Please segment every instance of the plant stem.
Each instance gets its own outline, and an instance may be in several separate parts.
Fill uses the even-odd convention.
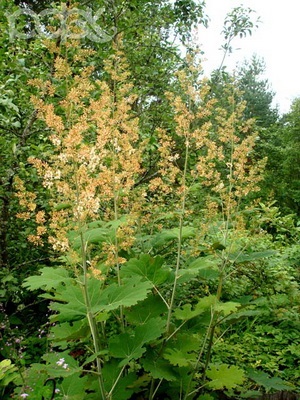
[[[185,212],[186,194],[187,190],[186,189],[186,179],[188,163],[189,149],[189,141],[186,136],[185,159],[183,175],[182,183],[183,191],[182,197],[181,208],[179,223],[179,230],[178,241],[177,256],[175,272],[174,284],[173,285],[171,297],[168,310],[166,329],[167,336],[169,335],[170,329],[171,318],[174,304],[177,286],[177,282],[179,277],[179,272],[181,255],[182,243],[182,236],[184,217]]]
[[[202,379],[204,380],[206,375],[206,371],[210,360],[213,344],[214,335],[217,324],[217,320],[219,313],[217,312],[213,309],[212,312],[212,316],[211,321],[208,332],[209,332],[209,338],[208,347],[205,359],[204,371],[203,372]],[[224,279],[226,264],[227,266],[227,258],[223,257],[222,265],[220,269],[220,274],[219,278],[217,291],[216,296],[216,304],[220,301]],[[224,251],[223,249],[222,254]]]
[[[205,335],[200,352],[199,353],[195,366],[191,374],[187,387],[186,393],[184,399],[185,400],[189,398],[195,391],[191,392],[189,392],[191,385],[199,365],[201,359],[203,354],[204,354],[205,347],[207,340],[210,335],[211,330],[213,325],[214,319],[214,313],[212,310],[210,322]]]
[[[101,359],[99,355],[100,349],[101,351],[100,344],[100,339],[96,321],[93,313],[91,309],[90,299],[89,296],[87,282],[87,271],[86,248],[86,242],[85,244],[82,229],[80,233],[81,245],[82,260],[83,274],[83,281],[82,283],[84,299],[87,311],[87,318],[92,336],[93,342],[94,350],[97,355],[96,360],[98,375],[98,381],[102,400],[107,400],[102,372]]]
[[[116,266],[118,285],[121,286],[120,266],[119,257],[119,243],[117,235],[117,228],[116,227],[115,232],[115,254],[114,254]],[[118,208],[118,190],[116,187],[116,179],[115,174],[114,177],[114,200],[113,198],[114,206],[114,217],[116,224],[117,222],[119,217]],[[124,319],[123,308],[122,304],[119,309],[120,311],[120,324],[122,332],[124,332],[125,328]],[[116,155],[114,152],[113,161],[113,166],[114,174],[116,173],[116,161],[115,159]]]
[[[232,139],[231,144],[231,150],[229,168],[230,171],[229,176],[229,186],[226,210],[224,214],[224,223],[225,227],[224,234],[224,246],[227,247],[227,243],[230,223],[232,211],[232,198],[231,198],[233,187],[232,181],[233,177],[233,148],[234,144]],[[208,330],[209,334],[209,338],[208,347],[205,359],[205,363],[202,378],[203,382],[205,380],[207,367],[210,361],[213,344],[213,341],[219,313],[212,309],[212,314],[211,323]],[[218,286],[216,296],[216,304],[221,300],[222,291],[225,275],[225,270],[228,264],[228,258],[226,255],[225,250],[222,250],[222,256],[221,254],[222,263],[220,269],[220,273],[218,282]]]
[[[109,393],[108,394],[109,397],[108,398],[110,399],[115,388],[120,379],[121,378],[126,366],[127,365],[124,365],[121,370],[112,387]]]

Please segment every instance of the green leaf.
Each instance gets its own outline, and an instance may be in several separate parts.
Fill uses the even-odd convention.
[[[192,304],[185,304],[182,308],[178,308],[174,311],[174,315],[176,319],[181,320],[188,320],[202,314],[212,307],[216,302],[216,296],[210,295],[199,300],[198,302],[192,310]]]
[[[49,291],[56,288],[62,284],[68,284],[73,280],[69,276],[68,272],[64,268],[60,268],[45,267],[41,269],[41,275],[36,276],[32,276],[25,279],[25,281],[22,286],[31,290],[35,290],[43,288],[44,290]]]
[[[55,302],[51,302],[50,309],[57,312],[59,314],[54,314],[49,318],[53,321],[57,321],[62,322],[79,320],[85,317],[87,313],[87,310],[82,291],[82,289],[77,285],[69,284],[59,295],[54,298],[65,302],[66,303]]]
[[[188,269],[198,271],[205,268],[214,268],[216,265],[216,258],[213,256],[206,256],[204,257],[200,257],[196,259],[189,264]]]
[[[113,338],[109,342],[109,351],[112,357],[119,358],[123,359],[119,364],[119,368],[129,363],[133,359],[137,359],[141,357],[146,350],[140,342],[136,342],[135,337],[131,337],[129,334],[125,333]]]
[[[130,259],[124,266],[121,271],[121,276],[127,277],[134,276],[138,276],[142,277],[146,280],[150,281],[154,286],[164,283],[168,279],[170,275],[170,270],[162,267],[165,260],[161,257],[156,257],[154,258],[147,254],[143,254],[137,259]]]
[[[61,203],[57,204],[55,207],[54,205],[54,210],[58,211],[66,209],[68,209],[72,208],[72,204],[70,203]]]
[[[172,365],[181,367],[188,366],[193,362],[195,361],[195,357],[193,354],[193,356],[189,354],[188,353],[178,349],[167,349],[164,355],[165,359],[169,360]]]
[[[9,370],[13,370],[15,368],[13,364],[12,364],[10,359],[5,359],[0,362],[0,379],[2,379]]]
[[[51,338],[54,342],[60,341],[63,340],[76,340],[86,338],[89,333],[90,332],[86,320],[79,320],[81,321],[76,321],[71,324],[69,322],[65,322],[60,324],[58,324],[51,328],[50,332]]]
[[[110,311],[116,309],[121,306],[132,306],[145,299],[152,286],[149,282],[142,282],[139,277],[131,278],[129,282],[125,282],[120,286],[117,284],[112,284],[103,290],[102,288],[102,284],[99,280],[92,278],[88,279],[87,286],[92,314],[96,314],[105,311]],[[74,321],[85,318],[87,310],[83,294],[83,289],[78,282],[73,281],[73,284],[70,284],[66,287],[61,287],[59,292],[55,293],[55,296],[51,297],[46,297],[53,300],[50,306],[51,310],[58,312],[51,316],[51,320],[61,322]]]
[[[225,250],[226,248],[223,244],[219,242],[216,242],[211,245],[211,250]]]
[[[230,260],[235,262],[236,263],[240,263],[253,261],[268,257],[270,257],[278,253],[276,252],[278,251],[270,250],[265,250],[267,251],[255,252],[248,254],[243,254],[237,255],[239,254],[233,254],[229,255],[229,258]]]
[[[145,371],[149,372],[151,376],[155,379],[164,379],[168,381],[175,381],[179,378],[178,377],[173,369],[173,368],[168,361],[161,358],[158,358],[156,354],[153,352],[154,353],[147,352],[147,353],[140,361]]]
[[[13,382],[15,378],[19,376],[17,372],[17,368],[9,359],[5,359],[0,362],[0,387],[5,387],[11,382]]]
[[[216,311],[220,312],[225,316],[226,316],[233,313],[241,306],[240,303],[234,302],[229,302],[231,301],[224,303],[218,303],[215,308]]]
[[[87,313],[87,309],[83,294],[83,288],[80,284],[79,280],[74,280],[65,287],[61,285],[52,296],[48,295],[42,295],[42,297],[52,300],[50,307],[53,310],[59,312],[50,317],[52,321],[58,321],[62,322],[79,320],[85,317]],[[98,280],[94,278],[90,278],[87,283],[87,288],[89,296],[89,299],[92,310],[96,309],[98,312],[100,300],[100,295],[102,288],[102,283]]]
[[[137,326],[133,334],[125,333],[113,338],[109,341],[109,350],[112,356],[116,358],[123,358],[122,362],[118,365],[121,367],[129,363],[130,360],[140,358],[147,348],[143,348],[144,344],[145,344],[154,340],[160,336],[164,330],[165,326],[165,321],[158,318],[154,319],[154,318],[146,322],[145,324]]]
[[[102,310],[110,311],[122,306],[128,307],[132,306],[145,299],[147,295],[151,290],[152,286],[149,282],[142,282],[139,277],[135,277],[137,278],[132,278],[126,283],[120,286],[117,284],[112,284],[104,290],[101,294],[101,298],[97,307],[93,307],[93,311],[96,312]]]
[[[200,339],[201,339],[199,335],[195,335],[183,333],[175,336],[177,337],[173,339],[165,350],[163,357],[168,360],[171,364],[175,366],[184,367],[188,366],[196,361],[197,355],[197,351],[200,345]]]
[[[192,276],[196,276],[205,279],[213,279],[219,277],[219,272],[217,260],[214,256],[208,256],[206,257],[200,257],[193,261],[185,268],[179,270],[179,274],[180,278],[179,278],[178,282],[183,282],[189,280]]]
[[[60,392],[63,396],[64,399],[73,400],[80,400],[84,399],[86,394],[85,389],[87,386],[88,376],[80,377],[80,375],[78,374],[72,374],[74,375],[64,378],[62,382],[59,386]]]
[[[49,382],[45,386],[45,383],[49,376],[47,373],[45,364],[32,363],[29,368],[28,368],[22,372],[22,379],[16,382],[19,387],[15,389],[15,394],[18,394],[17,399],[21,398],[20,394],[24,393],[24,379],[26,382],[26,386],[29,388],[34,388],[34,391],[30,391],[29,399],[36,400],[40,400],[43,398],[47,399],[51,399],[52,395],[53,387],[53,383]]]
[[[94,221],[90,223],[81,231],[70,231],[68,234],[69,239],[71,242],[74,249],[79,249],[81,246],[81,238],[80,234],[83,233],[83,239],[84,243],[93,244],[97,244],[109,241],[113,241],[115,237],[115,233],[117,229],[120,225],[126,221],[126,216],[116,221],[111,221],[107,223],[103,223],[103,221]]]
[[[211,364],[208,369],[206,375],[211,380],[208,384],[209,387],[215,390],[228,389],[232,389],[239,385],[243,384],[244,380],[245,380],[244,371],[239,368],[240,367],[234,366],[230,366],[226,364],[217,364],[215,365]]]
[[[243,399],[259,399],[261,396],[261,392],[258,390],[248,390],[244,392],[239,396]]]
[[[257,316],[262,314],[262,310],[258,310],[248,309],[250,310],[240,311],[228,316],[226,319],[226,321],[234,324],[235,323],[239,320],[244,318],[248,318],[253,316]]]
[[[167,312],[167,307],[163,301],[160,296],[156,295],[149,295],[146,299],[140,302],[135,306],[124,310],[124,314],[128,322],[136,324],[143,323],[147,321],[151,318],[155,318]]]
[[[81,372],[81,368],[75,359],[69,355],[70,350],[66,350],[66,351],[58,353],[49,353],[45,354],[42,358],[46,363],[46,365],[41,365],[41,370],[47,371],[48,375],[55,378],[62,377],[67,377]]]
[[[0,105],[4,106],[6,108],[11,109],[17,113],[19,113],[19,109],[12,101],[12,100],[6,97],[2,97],[4,98],[0,98]]]
[[[21,123],[18,121],[14,121],[16,122],[11,122],[11,126],[15,128],[20,128],[21,127]]]
[[[96,228],[94,229],[90,229],[87,231],[83,233],[83,239],[84,243],[91,243],[96,244],[100,243],[105,242],[109,239],[112,239],[111,234],[112,236],[112,233],[110,229],[104,228]],[[80,232],[71,232],[69,235],[72,245],[74,249],[79,249],[81,246],[81,241]]]
[[[151,243],[153,247],[161,246],[170,241],[174,240],[178,240],[180,233],[180,232],[179,228],[172,228],[174,229],[164,230],[155,235],[152,240]],[[196,229],[191,227],[183,227],[181,234],[182,239],[184,239],[189,238],[194,236]]]
[[[203,394],[205,395],[201,395],[196,399],[199,400],[214,400],[214,396],[213,398],[210,394]]]
[[[97,353],[93,353],[90,357],[86,358],[83,364],[82,365],[83,368],[84,366],[89,364],[96,360],[99,356],[100,356],[104,357],[103,356],[108,354],[108,350],[102,350]]]
[[[159,318],[153,318],[141,325],[138,325],[135,330],[135,338],[141,342],[142,344],[147,343],[156,339],[164,332],[166,322],[162,319],[158,317]]]
[[[134,390],[134,384],[137,379],[136,375],[133,373],[127,373],[119,380],[114,390],[112,395],[112,399],[121,400],[125,400],[130,399]],[[106,390],[107,394],[110,391],[116,380],[120,372],[121,368],[118,364],[118,360],[111,359],[110,361],[105,363],[103,367],[102,372]],[[99,396],[94,399],[98,400]]]
[[[289,391],[294,389],[292,385],[287,383],[280,378],[278,377],[271,377],[266,373],[262,371],[259,371],[252,370],[248,371],[248,377],[259,385],[263,386],[266,390],[268,392],[273,389],[279,391],[284,390]]]

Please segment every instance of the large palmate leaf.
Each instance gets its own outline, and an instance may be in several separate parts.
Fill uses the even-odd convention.
[[[112,236],[113,234],[110,229],[102,228],[94,228],[84,232],[83,235],[83,239],[84,243],[95,244],[105,242],[108,240],[112,240]],[[81,240],[80,233],[74,232],[72,232],[71,236],[70,234],[72,246],[75,250],[76,249],[80,248],[82,243]]]
[[[143,254],[137,259],[130,259],[122,269],[121,274],[123,277],[138,276],[143,277],[144,279],[149,281],[155,286],[163,283],[170,277],[171,271],[165,267],[163,267],[164,261],[163,257],[157,257],[153,258],[148,254]]]
[[[104,381],[106,392],[109,393],[114,385],[112,396],[112,399],[121,400],[125,400],[130,399],[134,391],[134,385],[137,379],[136,373],[127,373],[122,376],[122,379],[119,380],[116,386],[115,386],[114,386],[120,372],[122,367],[119,366],[118,360],[112,359],[110,361],[105,363],[102,369],[102,373]],[[91,397],[91,400],[97,400],[100,396]]]
[[[150,294],[146,299],[134,306],[124,310],[124,314],[126,318],[129,323],[139,324],[143,323],[147,321],[151,318],[154,318],[164,314],[167,312],[167,306],[161,298],[161,297]]]
[[[179,320],[188,320],[202,314],[216,304],[216,296],[210,295],[199,300],[197,304],[196,304],[192,310],[192,304],[185,304],[183,307],[175,309],[174,314],[175,318]]]
[[[148,321],[142,325],[137,326],[132,334],[126,333],[120,335],[112,338],[109,342],[109,350],[111,355],[116,358],[120,358],[124,359],[120,362],[119,366],[123,366],[127,364],[130,360],[140,358],[146,350],[143,346],[147,343],[156,339],[161,335],[164,330],[165,326],[165,322],[159,318],[153,318]]]
[[[95,314],[104,311],[110,311],[122,306],[130,306],[134,305],[138,302],[145,299],[152,286],[149,282],[143,282],[138,278],[132,278],[120,286],[117,284],[112,284],[103,290],[101,282],[99,280],[92,278],[88,279],[87,288],[91,310],[89,310]],[[75,284],[69,285],[56,297],[59,301],[64,301],[64,303],[58,302],[52,302],[50,306],[52,310],[58,312],[51,317],[52,320],[62,322],[78,320],[84,318],[86,315],[88,310],[84,299],[83,288],[79,283]]]
[[[196,361],[197,357],[197,351],[200,345],[201,338],[199,335],[195,335],[183,333],[177,335],[174,339],[170,341],[170,343],[167,347],[164,352],[163,357],[170,362],[174,366],[184,367],[188,366]]]
[[[223,303],[221,302],[217,303],[215,310],[222,313],[222,315],[227,316],[233,313],[238,309],[239,309],[241,305],[240,303],[228,301],[228,302]]]
[[[142,343],[138,341],[133,337],[126,333],[125,333],[111,339],[109,343],[109,351],[112,356],[116,358],[121,358],[122,360],[119,364],[120,368],[121,367],[129,363],[131,360],[140,358],[146,350]]]
[[[82,230],[72,231],[68,232],[68,236],[73,248],[76,249],[80,248],[82,244],[82,239],[85,245],[87,243],[90,244],[97,244],[102,243],[108,241],[114,241],[116,231],[119,226],[126,221],[126,217],[123,218],[105,223],[102,221],[94,221],[86,225]],[[80,237],[82,233],[82,238]]]
[[[135,328],[135,338],[141,342],[142,344],[147,343],[156,339],[164,332],[165,326],[165,321],[158,317],[159,318],[153,318],[149,320],[143,324],[139,325]]]
[[[85,398],[86,391],[85,390],[87,387],[88,376],[81,377],[79,374],[73,374],[73,375],[65,378],[59,386],[60,393],[62,394],[64,399],[73,400],[81,400]]]
[[[65,322],[60,324],[57,324],[51,328],[50,332],[51,338],[52,341],[71,340],[76,340],[84,338],[90,333],[88,326],[87,320],[81,320],[79,321],[75,321],[70,324],[69,322]]]
[[[182,367],[189,366],[190,364],[195,362],[196,358],[195,354],[190,354],[187,352],[176,348],[172,349],[167,349],[164,355],[164,358],[168,360],[172,365]]]
[[[178,379],[178,377],[174,370],[174,367],[170,365],[170,364],[167,360],[160,358],[153,352],[148,351],[144,357],[140,361],[145,371],[149,372],[152,377],[156,379],[164,379],[168,381],[174,381]]]
[[[50,352],[44,355],[42,358],[47,363],[40,368],[44,368],[50,376],[54,378],[63,377],[67,377],[81,372],[82,368],[80,368],[77,361],[73,357],[69,355],[69,350],[60,353]]]
[[[62,284],[68,284],[73,280],[69,276],[69,272],[62,268],[45,267],[41,269],[41,275],[32,276],[25,279],[23,286],[31,290],[43,289],[49,291],[56,288]]]
[[[240,367],[234,366],[230,366],[226,364],[218,364],[214,365],[212,363],[206,373],[207,377],[212,380],[208,384],[209,387],[216,390],[227,389],[232,389],[239,385],[243,384],[244,380],[245,380],[244,371],[239,368]]]
[[[145,299],[151,290],[152,286],[149,282],[142,282],[139,277],[134,277],[129,280],[120,286],[117,284],[112,284],[109,286],[101,293],[101,297],[98,305],[92,308],[94,312],[105,310],[103,311],[108,311],[113,310],[121,306],[130,307]]]
[[[61,301],[63,298],[64,303],[58,302],[53,301],[50,305],[50,309],[56,312],[49,318],[53,321],[65,322],[68,321],[73,321],[85,318],[87,310],[83,295],[82,288],[77,285],[71,284],[66,287],[60,294],[59,298],[55,298]]]
[[[78,277],[78,280],[73,279],[67,286],[60,286],[53,295],[43,294],[42,297],[52,300],[50,307],[53,310],[58,312],[51,316],[51,320],[63,322],[66,321],[72,321],[81,319],[85,317],[87,313],[87,309],[83,292],[83,287]],[[90,278],[87,283],[87,290],[89,298],[89,302],[92,309],[96,308],[98,310],[100,299],[100,294],[102,290],[102,282],[94,278]]]

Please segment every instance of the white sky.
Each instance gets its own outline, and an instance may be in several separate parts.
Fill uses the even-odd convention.
[[[219,67],[223,54],[220,48],[224,41],[221,35],[224,19],[227,13],[235,7],[242,5],[256,11],[257,16],[260,16],[261,22],[258,29],[254,31],[252,35],[242,39],[236,38],[233,43],[234,52],[226,59],[225,63],[232,71],[238,62],[242,62],[245,58],[249,60],[254,53],[265,60],[266,68],[265,78],[267,78],[274,92],[276,92],[275,103],[279,105],[280,113],[288,112],[292,100],[296,97],[300,97],[300,0],[287,0],[283,1],[275,0],[206,0],[206,12],[210,19],[209,28],[207,29],[201,27],[198,32],[199,42],[207,60],[203,64],[206,73]]]

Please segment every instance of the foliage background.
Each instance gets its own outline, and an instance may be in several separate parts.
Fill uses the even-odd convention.
[[[0,386],[2,399],[24,397],[35,399],[55,397],[77,399],[200,398],[251,398],[278,391],[299,392],[299,198],[297,144],[299,103],[296,99],[290,112],[281,118],[271,105],[273,95],[266,80],[260,80],[264,62],[253,58],[232,77],[223,65],[208,79],[203,79],[200,63],[201,53],[193,44],[191,26],[207,22],[203,4],[192,1],[158,2],[86,2],[94,13],[103,6],[99,22],[112,39],[106,42],[43,40],[39,38],[9,37],[9,16],[18,10],[13,2],[4,0],[1,4],[0,24],[4,34],[1,38],[1,77],[0,118],[1,184],[0,188],[1,342]],[[234,36],[250,34],[255,25],[248,11],[238,7],[228,15],[224,30],[224,54],[229,51]],[[32,22],[25,13],[18,18],[18,30],[31,30]],[[54,5],[46,2],[19,3],[37,12]],[[57,27],[55,16],[47,21]],[[67,5],[56,4],[59,13]],[[186,49],[185,59],[178,44]]]

